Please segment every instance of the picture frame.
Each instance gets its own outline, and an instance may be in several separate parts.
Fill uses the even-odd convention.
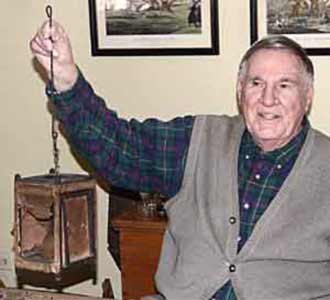
[[[281,0],[250,0],[251,34],[251,44],[264,36],[272,34],[282,34],[291,38],[300,44],[304,48],[308,55],[330,55],[330,2],[319,0],[297,0],[293,1]]]
[[[91,51],[93,56],[146,56],[175,55],[219,55],[219,47],[218,8],[218,0],[89,0],[90,29],[91,41]]]

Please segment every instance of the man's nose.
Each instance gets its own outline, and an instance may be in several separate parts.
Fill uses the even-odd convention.
[[[263,91],[262,99],[261,100],[263,104],[263,105],[268,106],[272,106],[278,103],[277,95],[276,90],[276,88],[272,85],[266,85]]]

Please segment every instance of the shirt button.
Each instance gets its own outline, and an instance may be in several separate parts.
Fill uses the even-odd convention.
[[[236,218],[233,216],[232,215],[229,219],[229,223],[231,224],[235,224],[236,222]]]
[[[245,210],[248,210],[250,208],[250,204],[248,203],[244,203],[244,205],[243,206]]]
[[[236,266],[233,264],[232,263],[229,267],[229,271],[231,272],[235,272],[236,270]]]
[[[276,169],[281,169],[282,167],[281,163],[280,165],[279,163],[276,167],[278,168]]]
[[[246,161],[247,160],[251,158],[250,157],[247,153],[245,156]]]

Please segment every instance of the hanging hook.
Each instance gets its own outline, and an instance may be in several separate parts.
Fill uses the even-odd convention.
[[[52,19],[53,15],[53,10],[51,5],[47,5],[45,9],[46,14],[49,20],[49,25],[50,29],[52,29],[53,21]],[[52,36],[52,32],[50,33],[50,37],[49,39],[53,42]]]
[[[47,5],[45,10],[46,12],[46,14],[49,19],[50,27],[52,27],[52,7],[51,5]]]

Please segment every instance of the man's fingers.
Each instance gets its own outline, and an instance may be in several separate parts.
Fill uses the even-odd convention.
[[[64,91],[72,87],[72,85],[75,81],[77,76],[77,71],[76,71],[69,39],[63,27],[58,23],[54,21],[50,25],[49,21],[45,21],[31,41],[30,46],[32,53],[45,69],[49,72],[51,62],[50,58],[53,57],[54,69],[54,74],[57,79],[55,84],[58,90]]]
[[[48,39],[44,39],[42,35],[38,32],[33,39],[32,39],[30,44],[32,51],[36,51],[44,54],[48,53],[49,54],[53,47],[52,42]]]
[[[49,55],[50,51],[47,47],[42,41],[42,40],[39,35],[40,34],[36,34],[34,38],[30,41],[30,47],[33,53],[36,54]]]
[[[45,21],[41,27],[40,28],[38,32],[40,36],[41,37],[46,40],[49,39],[53,40],[54,41],[60,40],[62,38],[66,36],[65,32],[61,25],[57,22],[56,21],[52,21],[52,25],[51,26],[49,21]]]
[[[41,47],[39,43],[38,44],[35,39],[30,42],[30,47],[34,55],[41,55],[47,57],[45,56],[49,57],[50,56],[50,52],[45,49],[42,47]]]
[[[54,20],[52,26],[51,31],[52,39],[53,41],[57,41],[62,39],[66,37],[65,31],[64,30],[60,24],[55,21]]]
[[[50,28],[50,24],[49,21],[45,21],[39,29],[37,33],[38,36],[42,39],[50,39],[52,33]]]

